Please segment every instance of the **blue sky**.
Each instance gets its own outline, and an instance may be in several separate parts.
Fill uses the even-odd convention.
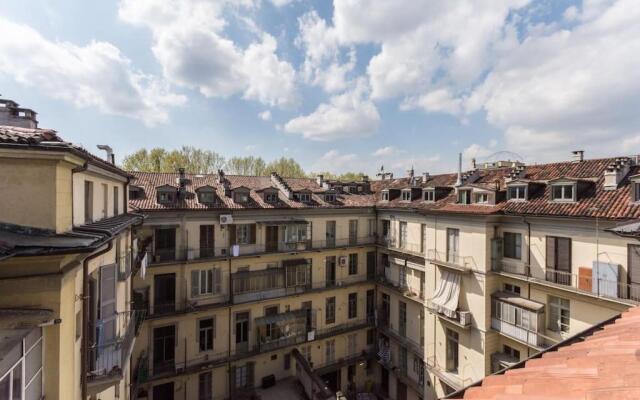
[[[291,0],[185,0],[181,1],[135,0],[89,2],[72,0],[23,2],[0,0],[0,93],[39,113],[40,126],[57,129],[64,138],[94,150],[96,144],[109,143],[119,157],[143,147],[177,148],[185,144],[212,149],[228,157],[254,155],[270,160],[284,155],[296,158],[307,171],[363,171],[373,175],[381,164],[400,175],[413,164],[418,172],[438,172],[455,168],[458,152],[463,152],[466,164],[470,158],[487,159],[501,151],[512,151],[528,163],[568,159],[570,150],[585,149],[587,157],[640,154],[640,6],[636,0],[533,1],[523,0],[450,1],[440,0],[347,0],[321,1]]]

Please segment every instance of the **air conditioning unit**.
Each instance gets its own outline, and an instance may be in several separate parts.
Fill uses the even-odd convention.
[[[338,265],[341,267],[346,267],[347,265],[347,257],[345,256],[340,256],[338,259]]]
[[[220,215],[220,223],[221,225],[225,225],[232,224],[233,222],[233,220],[232,215],[228,214],[226,215]]]
[[[471,324],[471,312],[467,311],[459,311],[459,320],[461,325],[466,326]]]

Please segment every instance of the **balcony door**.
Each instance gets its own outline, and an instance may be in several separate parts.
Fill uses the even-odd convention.
[[[459,229],[447,228],[447,256],[446,261],[452,263],[457,263],[459,254]]]
[[[331,248],[335,247],[336,241],[336,221],[326,221],[326,246],[327,248]]]
[[[266,236],[265,240],[266,246],[266,252],[277,252],[278,248],[278,234],[279,226],[266,226]]]
[[[376,261],[375,256],[376,258],[374,250],[369,252],[368,251],[366,256],[367,274],[367,279],[371,280],[375,278],[375,263]]]
[[[249,312],[239,312],[235,314],[235,334],[236,352],[244,352],[248,351],[249,321]]]
[[[97,339],[98,345],[107,344],[114,341],[116,337],[116,325],[117,321],[116,300],[116,264],[111,265],[100,267],[100,297],[99,320],[97,328],[98,337]]]
[[[154,373],[171,372],[173,371],[175,362],[175,348],[176,342],[174,325],[154,328],[153,333],[153,367]],[[155,389],[154,391],[154,400],[155,398]],[[172,396],[165,398],[174,398]]]
[[[154,314],[160,314],[174,312],[175,308],[176,275],[173,273],[169,274],[162,274],[154,275]]]
[[[155,229],[155,257],[157,262],[175,260],[176,252],[176,228],[170,228],[168,229]]]
[[[327,287],[336,285],[336,256],[328,256],[330,257],[326,257],[325,270],[326,268],[326,285]]]
[[[214,225],[200,225],[200,257],[203,258],[213,257],[215,254],[214,247],[215,249],[214,232]]]

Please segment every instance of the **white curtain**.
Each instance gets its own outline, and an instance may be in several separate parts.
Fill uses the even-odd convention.
[[[459,294],[460,290],[460,276],[459,274],[447,271],[443,271],[438,285],[435,291],[434,296],[430,301],[437,312],[441,313],[451,318],[456,318],[456,311],[458,307]]]

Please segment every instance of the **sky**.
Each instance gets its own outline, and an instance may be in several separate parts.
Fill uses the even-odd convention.
[[[584,150],[587,158],[640,154],[640,2],[636,0],[314,0],[131,0],[109,1],[52,0],[0,1],[0,94],[38,112],[40,127],[56,129],[62,137],[97,153],[96,144],[111,144],[118,159],[143,147],[177,148],[187,145],[213,150],[227,157],[254,155],[268,161],[283,156],[296,158],[307,171],[362,171],[374,177],[381,167],[403,176],[412,165],[417,173],[455,170],[460,152],[466,168],[472,160],[519,159],[529,164],[569,159],[571,150]]]

